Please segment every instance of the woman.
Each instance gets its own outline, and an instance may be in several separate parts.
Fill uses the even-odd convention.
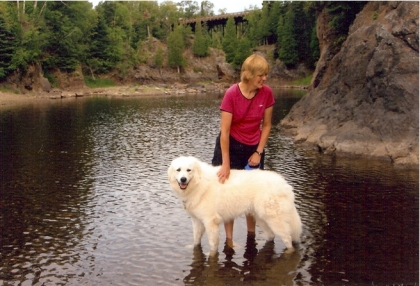
[[[268,139],[271,128],[271,123],[273,106],[275,102],[271,88],[265,85],[269,68],[268,62],[261,56],[254,54],[246,59],[242,65],[241,72],[241,81],[227,89],[220,107],[221,113],[221,123],[219,136],[217,137],[212,164],[215,166],[221,166],[217,174],[220,182],[224,183],[229,177],[230,169],[244,169],[247,164],[254,167],[264,169],[264,149]],[[233,221],[225,223],[226,241],[227,246],[233,247]],[[250,215],[246,215],[248,235],[248,237],[255,237],[255,219]]]

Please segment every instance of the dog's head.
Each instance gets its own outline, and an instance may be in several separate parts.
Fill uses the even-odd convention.
[[[196,158],[192,157],[178,157],[172,161],[168,169],[168,178],[171,185],[174,190],[180,193],[185,192],[193,187],[193,185],[197,182],[201,175],[201,170],[199,162]]]

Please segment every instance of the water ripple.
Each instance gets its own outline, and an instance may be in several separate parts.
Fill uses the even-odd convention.
[[[236,253],[231,257],[222,253],[215,259],[208,259],[209,246],[205,237],[201,248],[193,249],[191,222],[167,183],[167,167],[171,160],[180,155],[192,155],[210,163],[219,124],[220,95],[197,95],[180,97],[125,98],[121,99],[99,98],[82,99],[39,110],[28,108],[2,117],[2,130],[9,130],[11,117],[17,133],[6,135],[10,143],[3,147],[0,207],[1,235],[0,285],[236,285],[249,282],[253,285],[282,284],[289,285],[329,285],[333,284],[366,285],[385,283],[409,283],[418,279],[418,249],[418,173],[393,169],[388,163],[323,156],[316,152],[297,148],[291,139],[284,136],[274,127],[267,148],[267,168],[281,173],[295,189],[297,207],[304,225],[303,240],[296,253],[289,255],[284,252],[284,244],[277,237],[274,244],[264,242],[261,232],[257,233],[257,247],[246,245],[245,217],[239,218],[235,224]],[[278,98],[275,108],[275,121],[299,98]],[[36,129],[40,136],[26,136]],[[36,122],[26,118],[42,118]],[[221,227],[222,242],[225,233]]]

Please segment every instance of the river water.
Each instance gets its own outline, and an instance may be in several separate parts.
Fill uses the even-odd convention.
[[[266,168],[280,172],[294,187],[297,205],[304,227],[302,242],[294,254],[285,254],[283,242],[277,237],[273,243],[265,243],[259,231],[256,246],[246,245],[246,229],[244,216],[235,222],[234,239],[237,245],[233,255],[223,253],[223,245],[219,246],[219,255],[213,259],[208,258],[209,245],[204,235],[202,249],[193,249],[191,222],[167,183],[167,168],[172,159],[181,155],[192,155],[210,163],[219,124],[219,106],[222,96],[217,94],[177,96],[173,95],[123,98],[95,97],[32,102],[25,105],[0,109],[0,252],[0,285],[314,285],[417,285],[419,278],[419,186],[418,171],[395,170],[390,163],[369,160],[336,158],[301,149],[281,134],[277,124],[303,95],[292,91],[276,91],[276,102],[273,119],[274,125],[267,148]],[[224,230],[220,227],[221,241],[224,241]]]

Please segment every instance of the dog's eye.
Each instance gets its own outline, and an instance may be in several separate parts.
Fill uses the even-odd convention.
[[[179,168],[175,170],[178,172],[180,172],[182,170]]]
[[[187,169],[187,172],[191,172],[191,169]]]

